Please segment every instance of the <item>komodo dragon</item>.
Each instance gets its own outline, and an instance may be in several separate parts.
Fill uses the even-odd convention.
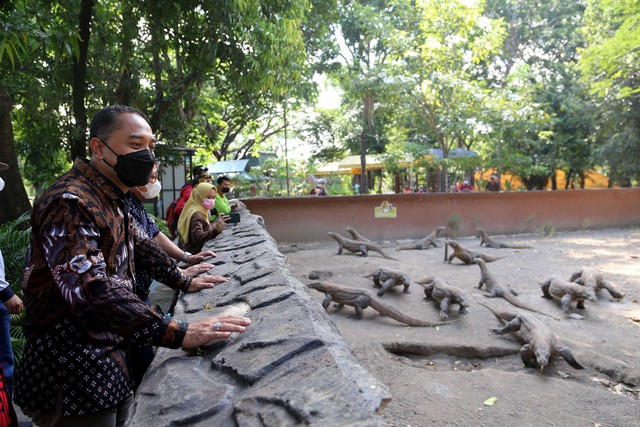
[[[365,289],[353,288],[335,283],[324,281],[319,281],[306,285],[310,288],[324,293],[325,297],[322,303],[323,308],[327,309],[332,302],[338,303],[338,310],[345,305],[354,306],[356,313],[356,318],[361,320],[364,309],[370,306],[381,314],[392,319],[410,326],[431,327],[439,326],[455,322],[458,320],[439,322],[429,322],[413,318],[404,314],[391,305],[375,295],[372,291]]]
[[[613,298],[618,299],[624,298],[624,294],[619,293],[608,281],[604,280],[601,272],[594,268],[590,267],[582,267],[580,270],[573,273],[569,281],[577,283],[591,289],[597,294],[598,291],[605,288]]]
[[[459,314],[467,314],[467,307],[469,307],[469,301],[465,295],[457,288],[448,284],[441,278],[434,275],[414,282],[424,287],[425,297],[426,301],[432,299],[439,304],[440,312],[440,317],[444,320],[448,319],[448,315],[449,307],[454,304],[459,304]]]
[[[436,247],[440,247],[440,241],[437,239],[439,234],[447,227],[440,226],[435,228],[431,233],[422,239],[416,242],[411,244],[401,245],[396,247],[396,251],[403,250],[408,250],[417,249],[421,250],[428,249],[432,246],[438,248]]]
[[[472,251],[466,248],[457,242],[458,241],[450,240],[445,243],[452,248],[454,252],[447,259],[449,264],[454,258],[458,258],[463,262],[468,265],[475,263],[474,258],[480,258],[487,262],[492,262],[500,259],[504,257],[494,257],[483,253],[478,251]]]
[[[373,251],[378,253],[385,258],[394,260],[398,260],[389,256],[377,245],[373,243],[360,241],[349,239],[337,233],[333,232],[328,232],[328,234],[336,240],[339,244],[338,255],[342,254],[343,248],[353,253],[361,252],[363,257],[367,257],[369,251]]]
[[[570,315],[570,307],[575,302],[578,309],[584,309],[584,303],[585,299],[591,301],[597,301],[596,295],[594,290],[588,287],[582,286],[578,284],[564,280],[558,276],[552,275],[540,283],[544,298],[551,299],[558,298],[561,302],[562,308],[565,314]],[[572,317],[582,317],[578,315]]]
[[[356,230],[352,227],[348,226],[344,228],[352,237],[353,240],[365,242],[371,242],[373,241],[363,236]]]
[[[484,245],[491,248],[498,249],[506,248],[517,249],[522,249],[533,248],[529,245],[514,245],[497,241],[488,236],[485,231],[481,228],[476,228],[477,233],[477,237],[481,238],[480,246]]]
[[[490,298],[500,297],[503,298],[516,307],[547,316],[554,317],[546,313],[537,310],[523,303],[516,296],[519,294],[513,289],[506,289],[499,285],[494,275],[489,270],[486,265],[485,261],[479,258],[475,258],[474,261],[480,267],[481,276],[478,287],[480,289],[485,286],[488,293],[483,295]]]
[[[390,269],[385,267],[380,267],[370,274],[362,277],[373,278],[374,286],[381,289],[378,291],[377,295],[381,297],[391,288],[394,286],[404,286],[403,293],[409,293],[410,280],[407,274],[403,273],[402,271]]]
[[[569,365],[576,369],[583,369],[583,366],[576,361],[568,347],[558,345],[556,336],[551,329],[533,314],[521,312],[516,313],[496,310],[478,301],[478,303],[488,309],[501,321],[507,322],[502,328],[492,328],[491,331],[500,335],[510,332],[517,332],[517,334],[525,343],[520,350],[521,358],[525,366],[534,368],[538,365],[541,373],[546,365],[547,366],[551,357],[558,355],[562,356]]]

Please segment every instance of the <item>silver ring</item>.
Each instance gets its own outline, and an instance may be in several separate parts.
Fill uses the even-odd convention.
[[[215,322],[212,326],[215,331],[219,331],[221,327],[221,323],[219,322]]]

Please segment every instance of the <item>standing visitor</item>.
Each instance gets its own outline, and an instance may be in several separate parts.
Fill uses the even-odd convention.
[[[497,178],[497,174],[491,174],[489,180],[485,186],[485,190],[491,192],[499,192],[500,190],[500,183]]]
[[[123,426],[134,398],[127,350],[133,345],[154,345],[171,348],[195,348],[215,340],[225,340],[234,332],[241,332],[251,323],[248,318],[236,316],[213,316],[190,324],[177,322],[145,304],[135,294],[135,259],[162,271],[173,270],[174,285],[187,290],[193,280],[181,274],[173,262],[156,243],[141,236],[128,213],[128,194],[130,187],[146,185],[155,161],[153,150],[156,141],[144,113],[130,107],[117,105],[103,108],[93,117],[89,136],[90,160],[76,159],[72,169],[56,180],[35,203],[33,208],[31,240],[22,287],[26,310],[23,326],[26,341],[23,360],[15,384],[15,401],[36,425],[95,426]]]
[[[231,182],[229,177],[223,175],[217,178],[217,184],[215,201],[214,206],[215,209],[214,214],[217,215],[226,215],[230,213],[235,209],[235,205],[231,205],[228,200],[226,196],[231,190]]]

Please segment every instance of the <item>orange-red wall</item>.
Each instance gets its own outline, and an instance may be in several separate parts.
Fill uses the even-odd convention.
[[[398,194],[345,196],[279,198],[254,198],[241,200],[251,212],[264,218],[268,232],[279,242],[330,241],[327,231],[335,231],[347,236],[344,226],[351,226],[370,239],[379,240],[417,239],[425,236],[437,226],[448,224],[449,218],[456,214],[461,218],[458,236],[473,236],[475,227],[481,227],[491,234],[509,234],[533,232],[546,225],[552,226],[559,231],[640,225],[640,188],[610,189],[489,193],[468,193]],[[397,208],[397,218],[374,218],[374,208],[381,205],[386,200]]]

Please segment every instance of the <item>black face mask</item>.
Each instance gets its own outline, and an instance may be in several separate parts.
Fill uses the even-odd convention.
[[[143,186],[147,184],[150,178],[155,162],[155,158],[151,151],[147,149],[140,150],[124,155],[117,154],[103,141],[102,141],[107,148],[113,153],[117,155],[117,162],[114,167],[105,161],[106,164],[113,168],[121,182],[129,187]]]
[[[222,190],[223,193],[228,193],[230,190],[230,188],[228,187],[223,187]]]

